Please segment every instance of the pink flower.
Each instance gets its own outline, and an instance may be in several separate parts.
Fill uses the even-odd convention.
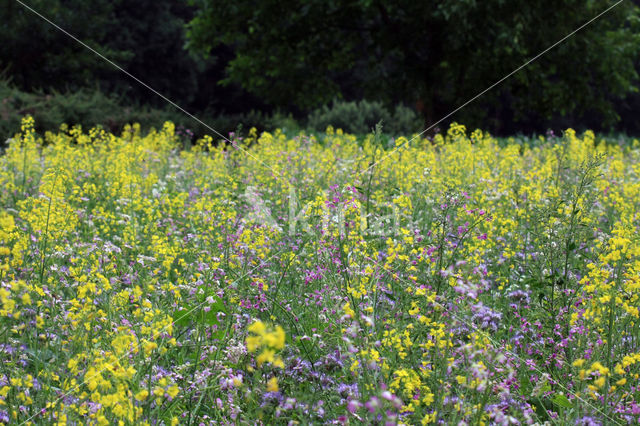
[[[367,408],[370,413],[375,413],[378,407],[379,409],[380,405],[380,401],[377,397],[373,396],[366,404],[365,402],[365,407]]]
[[[357,400],[350,400],[347,405],[347,408],[350,413],[353,414],[360,408],[362,404]]]

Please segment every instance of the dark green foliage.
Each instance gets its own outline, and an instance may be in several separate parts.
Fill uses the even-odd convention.
[[[433,3],[404,0],[393,2],[363,0],[354,2],[317,0],[305,1],[237,1],[202,0],[193,2],[199,10],[190,24],[188,35],[191,49],[205,54],[222,45],[232,49],[235,56],[228,62],[226,83],[236,83],[274,105],[308,108],[321,105],[336,97],[377,99],[388,103],[415,102],[429,124],[434,122],[576,29],[613,4],[603,0],[587,1],[461,0]],[[557,116],[592,114],[608,123],[615,121],[614,99],[632,90],[637,74],[633,65],[640,46],[638,32],[638,11],[631,1],[623,3],[466,108],[454,118],[471,126],[486,125],[483,120],[491,119],[492,127],[500,129],[505,123],[520,122],[534,127]]]
[[[308,118],[308,127],[318,131],[323,131],[330,125],[350,133],[363,134],[369,133],[382,120],[384,133],[399,135],[409,135],[423,130],[423,121],[415,111],[402,105],[398,105],[392,113],[386,108],[382,102],[376,101],[371,102],[364,100],[357,102],[334,101],[331,106],[324,106],[313,111]]]
[[[154,108],[136,103],[127,98],[110,95],[96,89],[82,89],[77,91],[55,92],[49,94],[24,92],[16,88],[6,80],[0,80],[0,148],[5,140],[20,130],[20,123],[23,116],[33,115],[39,132],[56,131],[63,122],[69,125],[79,124],[86,129],[99,125],[116,134],[120,132],[126,124],[139,122],[143,129],[160,128],[165,121],[171,121],[175,123],[179,134],[183,134],[187,140],[214,133],[204,125],[172,107]],[[252,127],[256,127],[259,131],[281,128],[291,131],[298,130],[298,124],[292,117],[280,113],[268,114],[259,111],[231,114],[209,110],[197,115],[203,122],[224,135],[240,130],[245,133]],[[187,130],[194,134],[190,137]]]
[[[183,51],[185,40],[184,24],[193,15],[185,2],[149,0],[116,0],[111,2],[113,9],[104,45],[108,48],[123,50],[131,54],[121,65],[128,71],[164,95],[185,105],[193,104],[198,94],[198,77],[209,70],[208,65]],[[166,100],[152,94],[149,90],[118,71],[110,70],[114,75],[106,76],[113,90],[130,95],[137,99],[145,99],[157,106],[166,106]]]
[[[110,128],[120,125],[118,118],[126,114],[115,98],[110,97],[99,91],[80,90],[75,92],[62,93],[54,92],[50,94],[22,92],[5,81],[0,81],[0,134],[3,141],[20,130],[20,123],[23,116],[32,115],[35,119],[39,130],[55,130],[64,122],[71,124],[82,124],[84,128],[100,124]]]
[[[440,2],[322,1],[246,1],[195,0],[176,2],[168,0],[96,0],[88,3],[77,0],[22,0],[37,11],[224,134],[239,126],[264,128],[298,126],[287,115],[291,113],[300,121],[311,112],[311,121],[322,128],[330,116],[338,120],[331,124],[364,134],[381,118],[386,132],[408,134],[414,131],[415,111],[429,126],[614,3],[603,0],[582,2],[575,0],[530,2],[523,0],[449,0]],[[626,1],[449,119],[502,134],[544,132],[548,127],[605,130],[640,131],[637,109],[640,95],[634,91],[637,78],[640,22],[634,2]],[[0,73],[10,77],[18,90],[39,95],[11,106],[1,105],[0,131],[15,127],[16,116],[25,105],[59,103],[38,122],[44,126],[60,114],[81,123],[104,117],[103,125],[111,128],[136,115],[156,122],[167,117],[202,134],[207,128],[167,108],[167,102],[13,0],[0,0]],[[126,113],[102,113],[113,110],[115,98],[125,99]],[[317,110],[335,100],[370,100],[366,105],[344,103]],[[99,112],[79,110],[87,101]],[[66,101],[58,99],[66,92],[76,94]]]
[[[78,89],[87,85],[95,85],[94,75],[110,70],[111,66],[102,59],[43,20],[14,0],[1,0],[0,5],[0,64],[0,68],[11,75],[16,86],[24,90],[31,90],[36,88],[52,90]],[[133,57],[134,53],[108,45],[110,20],[115,9],[115,2],[101,0],[88,2],[80,0],[24,0],[28,5],[106,56],[117,62],[125,63]]]
[[[222,75],[215,57],[206,62],[187,53],[183,48],[185,41],[185,24],[192,16],[192,9],[184,2],[141,0],[97,0],[89,2],[74,0],[23,0],[26,4],[101,54],[167,97],[186,107],[202,109],[212,106],[222,109],[220,105],[214,105],[213,89]],[[166,101],[32,12],[13,0],[0,0],[0,41],[0,71],[4,71],[18,88],[24,91],[42,90],[47,93],[98,87],[108,93],[114,92],[157,107],[166,105]],[[215,90],[215,100],[221,105],[220,95],[239,97],[232,88],[224,93]]]

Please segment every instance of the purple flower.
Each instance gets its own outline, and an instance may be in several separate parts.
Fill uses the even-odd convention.
[[[595,419],[595,418],[587,416],[584,416],[576,421],[575,425],[578,426],[600,426],[602,423]]]
[[[507,294],[507,297],[514,301],[518,303],[529,304],[530,301],[529,292],[521,290],[516,290]]]
[[[282,408],[286,410],[290,410],[296,407],[296,399],[290,397],[286,399],[284,404]]]
[[[340,383],[337,388],[337,392],[343,397],[358,397],[359,395],[358,385],[357,384],[347,385],[349,384]]]
[[[354,399],[355,400],[350,400],[347,405],[347,410],[352,414],[356,412],[362,405],[359,401]]]
[[[365,403],[365,407],[367,408],[370,413],[375,413],[376,411],[380,406],[380,401],[377,397],[373,396],[369,401]]]
[[[283,397],[281,393],[279,392],[265,392],[262,397],[263,401],[261,405],[262,409],[266,406],[271,404],[278,405],[283,402]]]
[[[501,313],[494,311],[481,303],[472,306],[473,315],[472,319],[474,323],[478,324],[480,328],[484,329],[488,329],[495,332],[498,330],[500,321],[502,317]]]

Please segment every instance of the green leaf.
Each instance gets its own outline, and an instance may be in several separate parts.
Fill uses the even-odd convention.
[[[185,327],[189,325],[191,321],[190,317],[191,317],[192,313],[189,308],[180,308],[174,312],[172,316],[174,324],[181,327]]]
[[[219,340],[223,340],[225,338],[226,334],[226,330],[222,328],[219,328],[217,331],[212,334],[212,338]],[[229,334],[231,334],[232,330],[233,329],[229,329]]]
[[[204,305],[199,305],[195,307],[187,305],[182,307],[175,311],[173,315],[174,323],[179,326],[186,327],[192,323],[212,326],[213,325],[219,325],[217,314],[220,312],[227,312],[221,299],[216,297],[215,303],[207,306],[211,309],[207,311],[204,310]]]
[[[567,397],[561,394],[557,394],[553,396],[552,401],[554,404],[560,407],[565,408],[572,408],[573,406],[571,402],[569,401]]]
[[[218,325],[220,324],[217,317],[217,313],[221,311],[215,311],[213,308],[207,312],[202,309],[197,316],[196,322],[201,324],[212,325]]]
[[[531,280],[530,284],[529,284],[532,289],[539,289],[544,288],[545,284],[545,283],[539,280]]]
[[[548,382],[545,382],[540,388],[540,390],[542,393],[551,391],[551,387]]]
[[[533,388],[533,384],[532,384],[528,375],[523,375],[521,378],[520,383],[523,396],[524,395],[531,393],[530,392]]]

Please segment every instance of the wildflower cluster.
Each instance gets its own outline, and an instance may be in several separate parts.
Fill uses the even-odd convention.
[[[250,334],[246,339],[247,349],[249,353],[259,352],[256,358],[256,362],[259,368],[265,363],[269,363],[275,367],[284,368],[283,360],[276,355],[276,351],[283,349],[285,344],[285,333],[282,327],[278,326],[273,330],[268,330],[265,324],[260,321],[256,321],[249,326],[248,330]]]
[[[640,142],[600,140],[590,131],[578,136],[571,128],[561,136],[499,140],[486,133],[456,124],[432,138],[387,138],[378,132],[361,139],[330,127],[324,134],[250,133],[232,136],[230,144],[207,136],[185,150],[171,122],[144,135],[135,124],[117,134],[62,125],[59,132],[37,135],[32,118],[25,118],[21,132],[10,140],[0,160],[0,412],[0,424],[432,424],[568,424],[637,423],[640,418],[638,383],[640,376],[640,221]]]

